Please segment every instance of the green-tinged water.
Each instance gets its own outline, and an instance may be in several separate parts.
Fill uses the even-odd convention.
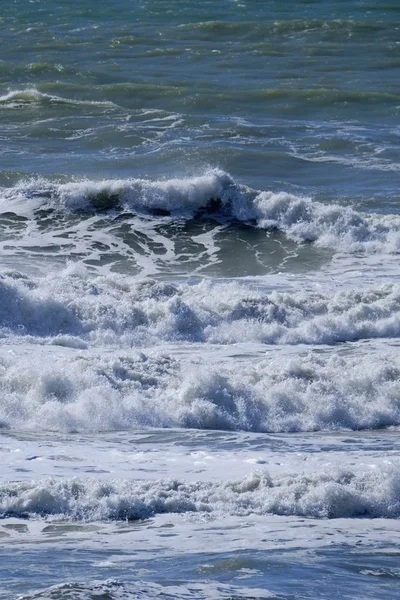
[[[396,3],[306,1],[285,3],[260,0],[245,1],[195,2],[157,0],[145,1],[52,2],[42,1],[8,3],[1,12],[0,112],[2,180],[7,183],[9,171],[22,171],[28,174],[103,177],[165,177],[195,174],[211,166],[226,170],[243,183],[265,189],[292,189],[326,199],[339,198],[378,208],[398,201],[399,128],[400,6]]]

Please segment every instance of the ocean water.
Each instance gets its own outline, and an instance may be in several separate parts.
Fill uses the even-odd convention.
[[[0,600],[127,600],[396,599],[399,593],[400,521],[400,4],[393,0],[305,0],[284,3],[273,0],[96,0],[21,0],[2,4],[0,23]]]

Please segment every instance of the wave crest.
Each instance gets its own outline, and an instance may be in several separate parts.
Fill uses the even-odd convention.
[[[0,96],[0,105],[6,106],[10,108],[17,108],[25,105],[34,104],[40,104],[45,103],[50,104],[80,105],[97,106],[115,106],[112,102],[104,101],[79,100],[66,98],[52,94],[48,94],[40,91],[34,87],[17,90],[12,90]]]
[[[2,188],[4,211],[10,211],[14,207],[17,212],[25,209],[30,202],[33,209],[49,207],[60,212],[93,214],[106,211],[127,212],[151,215],[156,218],[167,216],[186,219],[203,218],[205,214],[214,218],[235,221],[266,230],[279,230],[289,238],[300,243],[312,242],[319,246],[333,249],[340,252],[397,253],[400,249],[400,216],[360,213],[349,206],[322,203],[307,197],[281,192],[255,190],[237,183],[229,174],[219,169],[213,169],[202,175],[194,177],[152,181],[143,179],[132,179],[54,183],[42,179],[23,182],[11,188]]]

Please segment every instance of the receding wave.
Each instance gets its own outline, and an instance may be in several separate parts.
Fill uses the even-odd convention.
[[[267,472],[253,474],[241,480],[222,482],[190,482],[178,479],[143,481],[128,480],[104,481],[77,478],[60,480],[51,478],[32,482],[7,483],[0,486],[0,512],[1,516],[30,517],[55,517],[79,521],[134,520],[149,518],[161,513],[206,513],[217,516],[221,514],[239,516],[274,514],[321,518],[365,517],[374,518],[398,518],[400,514],[400,468],[397,464],[380,469],[341,469],[331,473],[301,473],[276,475],[272,476]]]

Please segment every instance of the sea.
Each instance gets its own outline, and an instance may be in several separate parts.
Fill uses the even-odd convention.
[[[73,0],[3,0],[0,17],[0,600],[396,600],[400,595],[400,5],[398,0]]]

